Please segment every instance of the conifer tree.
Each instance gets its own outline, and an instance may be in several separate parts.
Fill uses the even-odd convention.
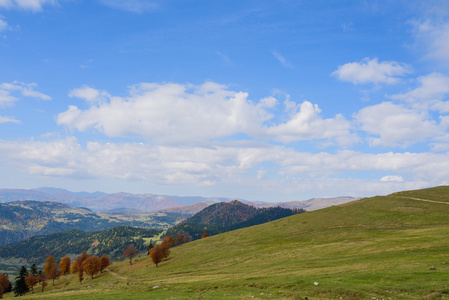
[[[150,240],[150,245],[149,243],[147,250],[148,248],[148,255],[150,255],[151,250],[154,246],[152,242]]]
[[[30,269],[30,273],[34,275],[35,276],[39,275],[38,274],[38,269],[36,265],[37,264],[33,264]]]
[[[28,288],[25,279],[28,274],[28,272],[25,266],[22,266],[19,272],[19,274],[16,278],[14,287],[13,291],[15,296],[21,296],[28,292]]]

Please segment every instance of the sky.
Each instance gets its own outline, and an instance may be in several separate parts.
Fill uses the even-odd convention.
[[[391,0],[346,1],[342,0],[293,1],[287,0],[228,1],[176,0],[0,0],[0,188],[33,188],[47,186],[79,191],[127,192],[185,196],[226,197],[272,202],[303,200],[315,197],[368,196],[449,184],[449,1]]]

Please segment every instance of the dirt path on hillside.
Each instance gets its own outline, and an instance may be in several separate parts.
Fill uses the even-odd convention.
[[[124,276],[119,275],[116,273],[108,269],[103,270],[105,271],[120,279],[124,280],[128,280],[128,278],[126,277],[122,277]]]
[[[431,200],[418,198],[403,196],[398,196],[401,198],[411,199],[413,200],[427,202],[442,204],[449,205],[449,202],[443,202]]]

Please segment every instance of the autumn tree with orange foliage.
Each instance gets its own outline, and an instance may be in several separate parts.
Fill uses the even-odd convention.
[[[109,258],[106,254],[103,254],[100,258],[100,266],[101,264],[100,272],[102,273],[103,270],[110,265],[111,265]]]
[[[79,266],[77,271],[78,273],[78,279],[80,283],[80,285],[81,285],[84,278],[83,275],[84,275],[84,271],[82,267],[83,266]]]
[[[123,255],[125,258],[129,258],[130,262],[130,265],[132,265],[132,258],[136,256],[137,254],[137,250],[133,243],[131,244],[124,250]]]
[[[77,264],[75,260],[71,265],[70,268],[70,273],[72,274],[77,272]]]
[[[164,253],[163,249],[161,245],[155,245],[150,251],[150,256],[154,264],[158,267],[158,264],[162,261],[164,257]]]
[[[70,257],[63,257],[59,263],[60,271],[64,275],[67,273],[65,272],[70,272],[71,262]]]
[[[3,297],[4,292],[8,287],[10,283],[7,275],[5,274],[0,274],[0,299],[4,298]]]
[[[101,269],[101,265],[100,258],[97,256],[91,256],[89,257],[83,261],[83,268],[86,274],[91,275],[91,279],[93,279],[93,276],[97,274],[100,270]]]
[[[48,279],[52,279],[52,285],[55,286],[54,281],[54,280],[59,278],[60,272],[59,272],[57,264],[53,264],[48,273],[47,276]]]
[[[48,279],[52,279],[53,281],[53,287],[54,285],[54,280],[58,278],[59,278],[59,273],[58,266],[56,263],[55,258],[51,255],[45,260],[46,264],[44,266],[43,270],[43,274],[48,277],[46,278]]]
[[[179,245],[190,242],[191,238],[190,234],[187,232],[181,231],[183,232],[178,233],[177,237],[176,238],[176,243]]]
[[[160,245],[162,249],[163,254],[163,258],[167,258],[168,257],[170,253],[170,249],[169,248],[175,243],[175,239],[171,235],[163,239],[162,243]]]
[[[82,254],[75,259],[74,266],[72,263],[71,269],[72,273],[75,272],[79,273],[78,274],[78,277],[80,284],[81,285],[84,278],[83,276],[84,272],[83,265],[84,260],[86,260],[89,256],[87,253],[87,251],[83,251]]]
[[[31,273],[29,273],[25,279],[26,284],[29,289],[31,289],[32,293],[33,295],[34,293],[34,288],[33,288],[39,281],[38,277]]]
[[[203,233],[202,238],[201,236],[202,239],[210,236],[206,233]]]
[[[53,265],[56,265],[56,262],[54,256],[50,255],[45,259],[45,264],[43,268],[43,274],[46,275],[48,274]]]

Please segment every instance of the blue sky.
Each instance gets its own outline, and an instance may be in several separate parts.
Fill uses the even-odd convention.
[[[449,1],[218,1],[19,0],[0,0],[0,188],[28,188],[50,186],[79,191],[131,192],[178,195],[223,196],[266,201],[304,200],[312,197],[367,196],[449,183]]]

